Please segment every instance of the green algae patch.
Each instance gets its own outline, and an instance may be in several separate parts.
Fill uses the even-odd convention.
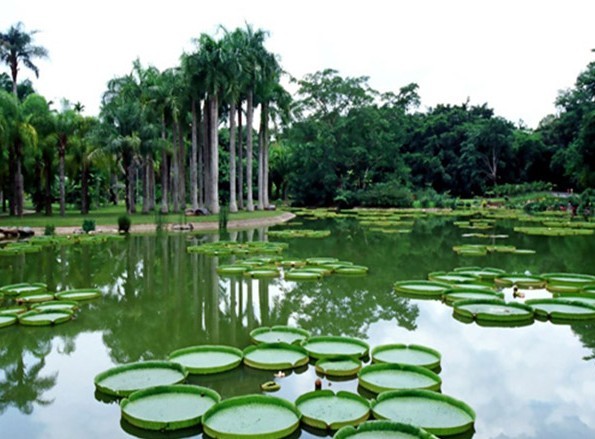
[[[439,369],[441,360],[441,354],[437,351],[431,348],[425,346],[413,344],[408,345],[404,344],[388,344],[376,346],[371,352],[372,360],[375,363],[405,364],[423,367],[430,369]]]
[[[283,343],[262,343],[257,345],[247,347],[244,351],[244,363],[249,366],[257,369],[270,370],[275,370],[290,369],[305,365],[307,364],[309,360],[307,351],[300,346]]]
[[[342,428],[335,434],[334,439],[437,439],[436,436],[414,425],[390,421],[378,420],[376,421],[367,421],[361,424],[356,428],[352,426],[347,426]]]
[[[369,351],[369,345],[361,340],[354,338],[339,336],[315,336],[307,340],[303,345],[303,346],[311,357],[315,359],[319,359],[323,357],[342,355],[357,358],[361,358],[367,356]]]
[[[405,364],[377,363],[363,367],[358,374],[359,385],[368,390],[375,393],[383,392],[388,390],[407,389],[422,389],[439,391],[442,382],[441,378],[435,373],[424,367],[414,366]]]
[[[241,350],[234,347],[222,345],[201,345],[199,346],[193,346],[176,350],[170,353],[168,359],[172,362],[181,364],[190,374],[212,374],[234,369],[240,365],[243,359],[243,354]]]
[[[340,391],[336,393],[330,390],[319,390],[317,391],[309,392],[297,398],[295,403],[297,408],[302,414],[302,422],[312,427],[327,430],[337,430],[344,426],[350,425],[354,426],[360,424],[368,419],[370,415],[370,403],[362,397],[356,394],[345,391]]]
[[[271,327],[260,327],[255,329],[250,332],[250,337],[253,343],[271,343],[282,342],[291,344],[304,341],[310,337],[310,333],[304,329],[286,326],[275,326]]]
[[[138,427],[150,430],[160,430],[171,431],[190,427],[200,424],[202,416],[207,410],[221,400],[220,395],[213,390],[203,387],[191,385],[172,385],[170,386],[159,386],[133,392],[129,397],[122,400],[120,404],[122,415],[129,423]]]

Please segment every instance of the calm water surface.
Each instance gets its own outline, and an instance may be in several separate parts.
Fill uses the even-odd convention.
[[[426,279],[427,273],[467,265],[498,267],[510,271],[539,273],[564,271],[595,274],[595,237],[531,237],[512,232],[513,222],[504,222],[488,233],[507,233],[511,237],[493,242],[537,250],[535,255],[496,254],[474,258],[458,256],[450,249],[456,244],[486,242],[477,238],[462,238],[464,231],[453,226],[451,220],[437,217],[417,221],[410,235],[390,235],[367,231],[350,219],[305,222],[297,227],[332,229],[332,236],[322,239],[293,239],[283,256],[289,258],[331,256],[369,266],[370,274],[363,278],[329,277],[319,282],[296,283],[279,280],[249,281],[218,277],[215,269],[230,260],[185,252],[188,245],[219,239],[216,235],[182,235],[136,236],[100,245],[77,245],[45,250],[41,253],[0,258],[0,285],[24,281],[46,282],[52,290],[99,286],[104,297],[84,304],[75,321],[53,327],[30,328],[17,325],[0,330],[0,438],[202,437],[198,429],[168,435],[141,431],[121,421],[118,403],[94,391],[93,377],[113,365],[142,360],[165,359],[172,350],[196,344],[227,344],[243,348],[249,345],[249,331],[259,326],[297,325],[316,335],[345,335],[364,339],[372,347],[387,343],[418,343],[442,352],[442,392],[467,402],[477,413],[474,438],[498,439],[595,438],[595,323],[561,325],[539,322],[520,328],[490,328],[459,322],[452,317],[452,309],[438,301],[397,297],[391,290],[395,280]],[[202,377],[191,376],[188,382],[212,387],[224,397],[260,392],[260,384],[273,378],[272,373],[243,367],[226,373]],[[315,374],[313,366],[307,366],[279,380],[283,388],[275,394],[293,401],[300,395],[314,389]],[[323,379],[323,388],[351,390],[369,396],[352,380],[343,381]],[[266,240],[266,229],[230,233],[229,240]],[[324,432],[301,429],[294,437],[331,437]],[[528,298],[549,295],[541,291],[527,292]]]

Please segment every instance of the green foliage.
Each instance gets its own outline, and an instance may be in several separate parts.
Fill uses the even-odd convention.
[[[44,236],[53,236],[55,233],[55,225],[51,224],[47,224],[44,229]]]
[[[85,219],[82,224],[82,230],[86,233],[97,230],[96,229],[96,227],[95,220],[89,219]]]
[[[394,183],[379,183],[365,190],[361,190],[354,194],[356,202],[356,204],[367,207],[396,207],[403,208],[412,207],[413,203],[413,195],[409,189]]]
[[[547,192],[553,190],[553,184],[549,182],[537,181],[529,182],[510,184],[497,185],[492,189],[486,192],[486,195],[491,196],[514,196],[539,192]]]
[[[219,220],[219,230],[222,231],[227,231],[227,227],[229,214],[229,209],[226,205],[220,209],[220,210],[218,218]]]
[[[128,233],[130,229],[131,225],[131,217],[125,214],[118,217],[118,231],[121,233]]]

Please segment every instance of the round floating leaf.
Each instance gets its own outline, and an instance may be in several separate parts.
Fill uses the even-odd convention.
[[[271,327],[260,327],[255,329],[250,332],[250,338],[255,343],[269,343],[282,342],[290,344],[303,341],[310,337],[310,333],[304,329],[286,326],[275,326]]]
[[[210,374],[217,373],[233,369],[240,365],[243,358],[243,354],[241,350],[234,347],[222,345],[202,345],[184,348],[174,351],[169,355],[168,359],[173,362],[181,364],[189,373],[196,374]]]
[[[479,276],[469,274],[465,274],[457,272],[433,272],[429,273],[428,277],[430,281],[439,282],[443,282],[451,284],[454,283],[465,283],[474,281],[479,280]]]
[[[488,290],[470,289],[462,288],[458,288],[445,291],[442,298],[446,303],[450,305],[457,301],[463,300],[494,299],[504,299],[504,294],[501,292],[492,291]]]
[[[8,315],[19,314],[23,313],[27,311],[27,308],[23,306],[13,306],[6,308],[0,309],[0,315]]]
[[[31,306],[31,309],[40,310],[68,310],[73,311],[79,307],[79,303],[75,301],[57,300],[45,302],[40,303],[36,303]]]
[[[553,299],[535,299],[527,300],[525,303],[534,309],[537,317],[543,319],[550,319],[554,322],[559,321],[590,320],[595,319],[595,306],[583,302],[552,298]]]
[[[202,420],[205,433],[214,438],[223,439],[243,438],[248,439],[278,439],[288,436],[299,428],[301,413],[293,404],[284,399],[266,395],[246,395],[226,399],[216,404],[205,412]]]
[[[363,367],[358,374],[358,379],[359,383],[362,387],[375,393],[383,392],[388,390],[409,389],[439,390],[442,382],[441,378],[436,374],[427,368],[403,364],[378,363]]]
[[[16,323],[19,317],[15,314],[1,314],[0,317],[0,328],[10,326]]]
[[[30,293],[41,293],[47,291],[47,285],[44,283],[19,283],[7,285],[0,287],[0,292],[7,296],[16,296],[21,294]]]
[[[133,392],[129,397],[122,400],[120,404],[123,418],[131,424],[141,428],[152,430],[175,430],[194,426],[200,424],[202,415],[211,407],[221,400],[220,395],[213,390],[203,387],[191,385],[173,385],[169,386],[159,386]]]
[[[462,433],[472,428],[476,415],[472,408],[462,401],[446,395],[426,390],[395,390],[381,393],[372,405],[372,412],[377,419],[389,419],[395,421],[418,426],[431,433],[441,436],[452,435]]]
[[[555,297],[560,300],[565,300],[573,302],[581,302],[590,305],[595,305],[595,293],[572,293],[568,294],[556,294]]]
[[[595,284],[589,284],[582,287],[582,292],[587,293],[591,293],[595,294]]]
[[[340,267],[335,269],[334,272],[339,275],[366,275],[368,272],[368,267],[357,265],[349,265],[351,266],[346,266]]]
[[[286,343],[262,343],[255,346],[249,346],[244,351],[244,363],[249,366],[257,369],[272,370],[290,369],[305,365],[309,362],[308,354],[305,349],[300,346],[293,345]]]
[[[247,271],[249,267],[245,265],[241,265],[234,264],[230,265],[223,265],[219,266],[216,270],[219,275],[240,275]]]
[[[297,398],[295,403],[297,408],[302,414],[302,422],[314,428],[336,430],[347,425],[358,425],[367,420],[370,414],[370,405],[368,401],[359,395],[350,392],[340,391],[336,394],[330,390],[316,390],[318,391],[309,392]]]
[[[495,278],[495,282],[497,286],[504,287],[510,287],[514,285],[518,286],[520,288],[541,288],[545,286],[546,281],[537,276],[533,276],[512,274],[507,274],[507,275],[500,277]]]
[[[566,273],[547,273],[540,276],[547,281],[548,286],[551,285],[556,285],[573,286],[577,288],[580,288],[595,282],[595,276],[591,275],[584,274]]]
[[[387,421],[368,421],[361,424],[356,428],[351,426],[347,426],[340,429],[333,437],[335,439],[372,439],[376,438],[389,439],[437,439],[437,437],[416,426],[399,422]]]
[[[254,270],[245,271],[244,276],[256,279],[271,278],[276,278],[280,276],[280,272],[278,270],[274,269],[252,269]]]
[[[19,323],[23,325],[32,326],[46,326],[64,323],[72,319],[73,315],[72,311],[66,310],[53,310],[32,310],[18,315]]]
[[[290,281],[318,280],[324,277],[322,273],[305,269],[295,269],[284,272],[284,279]]]
[[[362,366],[362,362],[358,359],[347,356],[334,356],[332,357],[324,357],[318,360],[315,365],[315,368],[318,373],[330,376],[344,377],[356,375]]]
[[[81,301],[94,299],[101,296],[101,292],[97,289],[73,289],[54,294],[56,298],[62,300],[68,300]]]
[[[335,263],[339,261],[337,258],[331,257],[313,257],[311,258],[307,258],[306,260],[307,264],[314,265],[322,265],[331,263]]]
[[[107,394],[117,396],[126,396],[135,391],[151,387],[176,384],[182,382],[186,377],[188,373],[184,367],[178,363],[162,361],[146,361],[142,362],[130,363],[114,367],[98,374],[94,380],[96,388],[100,391]]]
[[[37,303],[50,301],[54,299],[54,295],[50,293],[46,292],[30,292],[26,293],[22,293],[16,297],[17,302],[32,303]]]
[[[532,322],[534,313],[532,308],[524,304],[518,303],[507,303],[501,300],[464,300],[453,303],[453,313],[461,317],[478,321],[476,322],[515,323],[519,323]]]
[[[418,281],[399,281],[394,284],[394,289],[397,293],[415,296],[437,298],[441,297],[444,292],[452,286],[445,282],[438,282],[432,281],[420,280]]]
[[[371,353],[372,361],[378,363],[406,364],[423,367],[430,369],[436,369],[440,367],[441,358],[441,354],[437,351],[428,347],[414,344],[409,345],[403,344],[388,344],[384,345],[380,345],[374,348]]]
[[[311,357],[317,359],[324,357],[341,355],[354,357],[355,358],[361,358],[368,355],[369,348],[368,344],[358,339],[348,337],[336,336],[315,336],[307,340],[303,345],[303,346]]]
[[[505,270],[494,268],[488,267],[484,268],[478,267],[459,267],[454,269],[454,272],[480,278],[484,280],[492,280],[497,277],[505,274]]]

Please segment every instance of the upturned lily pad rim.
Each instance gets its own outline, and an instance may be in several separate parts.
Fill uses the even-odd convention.
[[[443,292],[451,287],[450,283],[425,280],[407,280],[395,282],[393,288],[398,293],[423,297],[427,297],[440,298]],[[439,287],[437,288],[430,288],[425,290],[422,288],[408,288],[413,285],[432,287]]]
[[[69,309],[76,310],[80,305],[80,303],[76,301],[62,300],[51,300],[53,301],[40,302],[31,304],[31,309]],[[49,308],[55,305],[61,305],[70,308]]]
[[[384,363],[388,363],[377,358],[377,355],[382,352],[393,350],[414,350],[423,352],[431,355],[435,357],[435,361],[423,364],[413,364],[416,366],[424,367],[433,370],[440,367],[442,357],[440,352],[432,348],[423,345],[413,344],[394,343],[392,344],[385,344],[374,347],[371,352],[372,362],[380,364]],[[401,364],[411,364],[409,363],[398,363]]]
[[[198,345],[196,346],[190,346],[172,351],[168,356],[168,360],[172,362],[181,364],[190,374],[211,374],[218,373],[234,369],[242,363],[243,358],[243,354],[242,350],[231,346],[223,345]],[[178,358],[179,357],[189,354],[198,353],[207,353],[210,352],[221,352],[235,355],[237,359],[226,364],[213,367],[196,367],[180,362]]]
[[[595,280],[595,276],[587,274],[576,273],[552,272],[550,273],[541,274],[541,277],[546,280],[548,284],[557,285],[562,285],[575,286],[580,288],[586,285],[592,284]]]
[[[336,355],[332,356],[324,356],[317,360],[315,364],[315,369],[318,373],[323,374],[328,376],[345,377],[355,376],[362,367],[362,362],[360,359],[344,355]],[[352,362],[354,367],[350,369],[332,369],[332,362]],[[329,364],[329,367],[325,367],[325,364]]]
[[[350,426],[342,427],[333,437],[333,439],[341,439],[356,438],[361,433],[384,432],[389,432],[404,433],[418,439],[438,439],[436,436],[419,427],[409,424],[394,421],[378,420],[368,421],[361,424],[357,427]]]
[[[377,419],[386,419],[379,415],[375,410],[379,404],[396,398],[411,397],[420,398],[443,402],[451,405],[461,410],[467,414],[471,420],[471,422],[456,426],[439,428],[434,428],[418,425],[428,432],[440,436],[452,435],[465,432],[471,429],[476,419],[476,412],[465,402],[448,395],[427,390],[419,390],[413,389],[411,390],[396,390],[383,392],[379,394],[376,400],[372,402],[372,412]]]
[[[285,280],[292,281],[317,280],[321,279],[324,274],[303,268],[294,269],[285,271],[283,276]]]
[[[8,308],[4,308],[0,309],[0,315],[4,315],[8,314],[11,315],[13,314],[18,315],[27,312],[27,308],[23,306],[12,306]]]
[[[26,326],[51,326],[59,324],[64,323],[71,320],[73,316],[73,310],[31,310],[17,315],[19,323]],[[30,317],[35,317],[42,316],[45,314],[57,314],[61,316],[54,319],[30,319]]]
[[[96,288],[82,288],[78,289],[70,289],[55,293],[55,297],[60,300],[64,298],[72,300],[82,301],[89,300],[97,298],[101,296],[101,291]],[[71,297],[75,295],[77,297]]]
[[[258,269],[252,269],[244,272],[242,276],[249,277],[255,279],[276,278],[280,277],[281,274],[279,270],[269,269],[262,269],[256,268]]]
[[[141,390],[144,388],[132,389],[113,389],[101,384],[101,381],[107,378],[111,377],[120,373],[127,372],[131,370],[135,370],[165,368],[177,371],[182,375],[181,379],[168,385],[178,384],[187,378],[188,372],[185,367],[178,363],[167,361],[151,360],[149,361],[143,361],[124,364],[110,368],[96,375],[94,379],[94,383],[97,389],[105,394],[120,397],[129,395],[135,391]]]
[[[504,300],[504,293],[499,291],[483,289],[454,288],[446,291],[443,293],[442,298],[445,302],[445,303],[450,305],[455,302],[462,300],[488,299],[497,299]],[[475,297],[471,298],[467,297],[460,297],[460,295],[464,295],[467,294],[472,294],[484,297]]]
[[[309,361],[309,356],[307,351],[302,346],[280,342],[281,343],[260,343],[256,345],[249,346],[244,349],[244,356],[243,360],[246,365],[256,369],[267,370],[278,370],[291,369],[306,365]],[[265,350],[265,349],[269,350],[290,351],[302,354],[304,356],[293,363],[283,362],[273,363],[275,362],[266,363],[255,361],[247,357],[253,352],[259,350]]]
[[[371,405],[369,401],[357,394],[350,392],[341,390],[336,393],[331,390],[326,389],[324,390],[317,390],[306,393],[298,397],[295,402],[296,408],[301,412],[302,416],[301,421],[305,424],[315,428],[330,430],[337,430],[348,425],[359,425],[368,419],[371,413]],[[322,398],[336,398],[339,400],[343,399],[357,402],[366,410],[360,417],[352,419],[332,422],[332,421],[318,416],[306,415],[300,406],[309,401]],[[332,408],[338,410],[341,408],[336,408],[334,403]],[[338,400],[335,405],[339,405]]]
[[[478,277],[483,280],[492,280],[496,277],[500,275],[506,274],[505,270],[497,268],[489,267],[457,267],[453,269],[453,272],[465,274],[471,274]]]
[[[275,325],[277,326],[267,327],[265,326],[256,328],[251,331],[249,335],[252,342],[256,344],[265,343],[267,341],[262,341],[258,339],[258,336],[262,334],[268,334],[276,332],[285,333],[289,333],[295,335],[300,341],[307,340],[311,336],[310,332],[304,329],[296,327],[281,325]]]
[[[454,314],[480,322],[526,322],[533,321],[534,317],[534,309],[525,304],[514,302],[506,302],[502,300],[482,299],[477,300],[464,300],[458,301],[453,304],[453,312]],[[464,308],[466,305],[486,305],[510,307],[527,311],[522,314],[507,314],[509,315],[496,314],[485,312],[479,312],[475,313]]]
[[[496,277],[494,281],[497,286],[508,287],[516,285],[521,288],[540,288],[545,286],[546,281],[539,276],[534,275],[514,274],[508,273],[505,275],[500,277]]]
[[[220,439],[231,439],[235,438],[252,439],[277,439],[284,438],[298,429],[302,415],[295,405],[284,399],[275,396],[255,394],[249,394],[225,399],[211,407],[203,414],[202,419],[203,429],[209,436]],[[213,429],[209,424],[210,419],[219,412],[238,407],[257,405],[272,405],[283,408],[295,415],[296,419],[293,423],[281,429],[264,433],[223,432],[218,431]]]
[[[246,265],[232,264],[225,264],[227,265],[222,265],[218,266],[216,270],[219,275],[241,275],[250,268]]]
[[[433,381],[433,384],[423,387],[415,387],[418,389],[422,389],[435,391],[439,391],[442,383],[440,376],[425,367],[417,366],[408,364],[394,363],[375,363],[363,367],[358,373],[358,379],[359,385],[368,390],[377,394],[383,392],[391,390],[401,389],[403,388],[391,387],[383,387],[369,381],[366,377],[377,372],[388,371],[400,371],[414,373],[425,376]]]
[[[18,319],[18,315],[16,314],[11,314],[5,313],[7,314],[1,314],[0,317],[0,328],[7,327],[17,323]]]
[[[536,316],[543,319],[549,319],[553,321],[573,321],[590,320],[595,319],[595,305],[591,305],[584,302],[558,298],[540,298],[525,300],[525,304],[533,308]],[[562,308],[567,307],[576,307],[592,312],[588,313],[576,313],[560,310],[549,310],[539,307],[544,304],[555,305],[560,305]]]
[[[481,279],[479,276],[469,274],[461,273],[454,271],[449,272],[443,271],[436,271],[428,274],[428,280],[435,282],[444,282],[449,284],[456,283],[463,283],[477,281]],[[453,278],[458,276],[459,280],[455,280],[449,281],[443,279],[449,278]]]
[[[310,351],[307,347],[308,344],[331,342],[342,343],[356,345],[363,349],[360,354],[346,355],[356,358],[361,358],[367,356],[369,352],[369,345],[365,342],[359,339],[345,336],[314,336],[302,343],[303,348],[307,351],[310,357],[316,359],[337,355],[332,353],[327,354]]]
[[[43,283],[18,283],[12,284],[4,285],[0,287],[0,292],[7,296],[16,296],[22,293],[18,289],[29,287],[36,287],[38,288],[27,292],[37,291],[42,292],[47,291],[47,284]]]
[[[55,298],[53,293],[37,291],[35,292],[28,292],[19,294],[16,298],[16,300],[28,303],[41,303],[51,301]]]
[[[122,417],[131,424],[140,428],[151,430],[163,430],[168,431],[191,427],[201,423],[203,413],[199,413],[190,418],[170,421],[163,421],[146,418],[137,417],[127,412],[126,409],[129,405],[139,400],[163,394],[193,394],[201,397],[205,396],[213,401],[213,405],[221,401],[221,396],[215,391],[209,388],[194,385],[176,384],[177,385],[159,386],[151,387],[133,392],[128,397],[121,400],[120,405]]]

